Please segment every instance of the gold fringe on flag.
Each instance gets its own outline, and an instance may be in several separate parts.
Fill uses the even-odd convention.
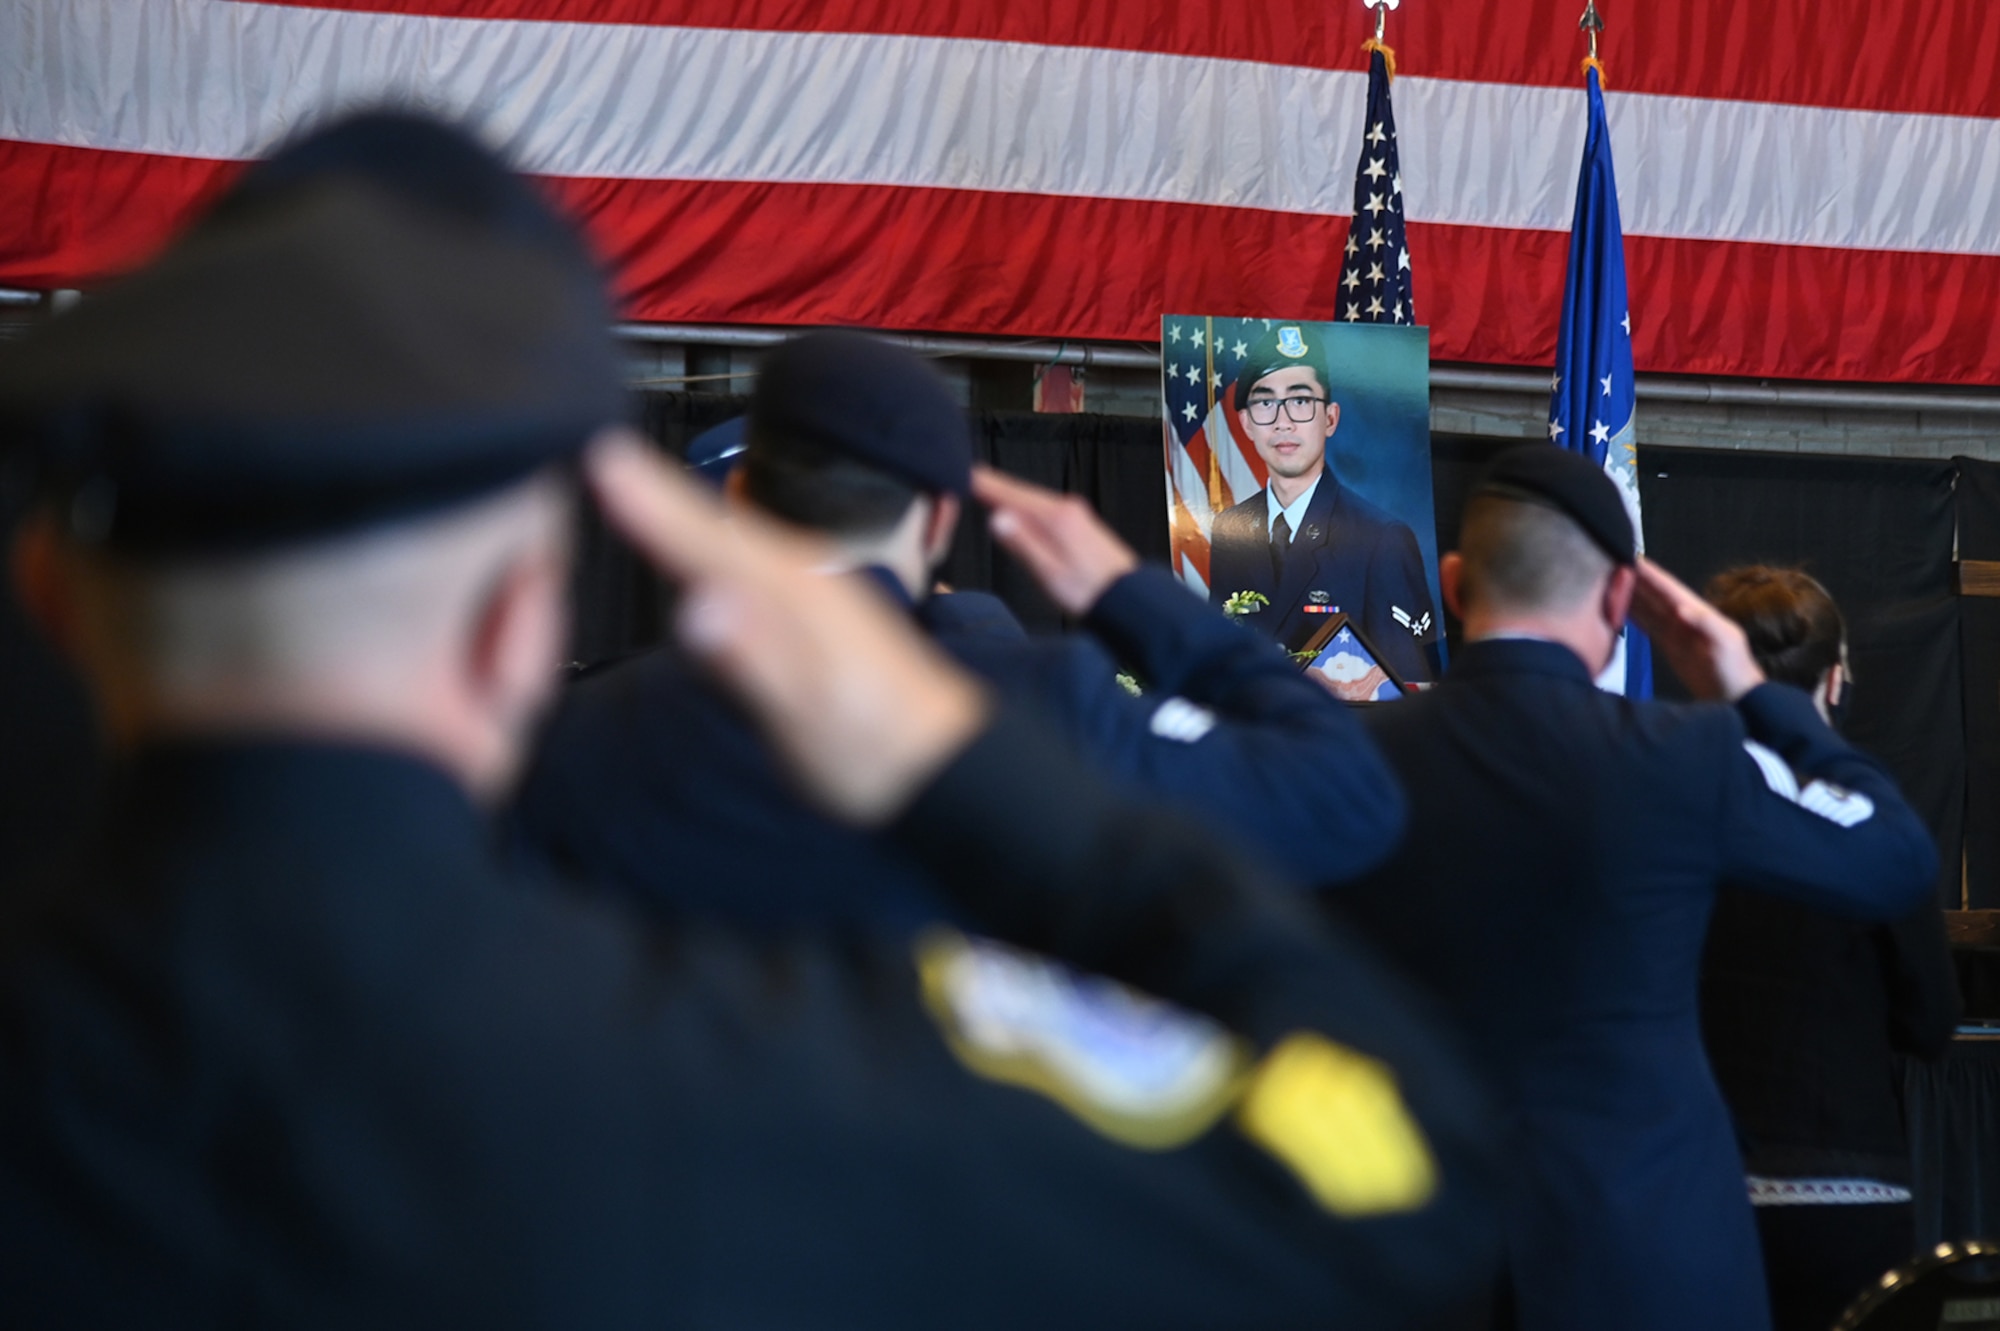
[[[1392,84],[1396,76],[1396,56],[1392,48],[1378,38],[1372,37],[1363,43],[1361,48],[1364,53],[1379,52],[1383,55],[1388,78]]]
[[[1581,64],[1580,71],[1587,79],[1588,72],[1593,69],[1597,71],[1601,88],[1608,88],[1608,76],[1602,63],[1594,54],[1586,57]]]

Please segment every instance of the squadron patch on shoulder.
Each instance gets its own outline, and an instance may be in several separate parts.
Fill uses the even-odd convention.
[[[1102,978],[1085,976],[1035,954],[938,929],[917,941],[916,958],[924,1001],[956,1058],[978,1076],[1045,1095],[1104,1136],[1136,1149],[1169,1150],[1194,1140],[1214,1125],[1234,1102],[1250,1057],[1244,1043],[1217,1023]]]
[[[1403,1101],[1393,1071],[1380,1061],[1309,1032],[1298,1032],[1282,1040],[1254,1070],[1237,1117],[1242,1131],[1293,1171],[1321,1205],[1338,1216],[1351,1217],[1415,1210],[1427,1203],[1437,1187],[1437,1169],[1426,1139]]]
[[[1149,722],[1149,732],[1160,738],[1188,744],[1196,743],[1215,728],[1218,718],[1213,711],[1178,696],[1167,698],[1153,713]]]

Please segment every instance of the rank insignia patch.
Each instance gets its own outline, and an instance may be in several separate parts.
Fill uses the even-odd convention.
[[[1413,1210],[1425,1205],[1437,1187],[1437,1171],[1429,1146],[1403,1101],[1392,1070],[1374,1058],[1303,1031],[1282,1040],[1256,1068],[1237,1115],[1242,1131],[1291,1169],[1326,1210],[1347,1217]]]
[[[1391,614],[1396,623],[1407,629],[1416,637],[1422,637],[1430,628],[1432,621],[1431,613],[1427,611],[1420,616],[1414,618],[1400,607],[1392,605]]]

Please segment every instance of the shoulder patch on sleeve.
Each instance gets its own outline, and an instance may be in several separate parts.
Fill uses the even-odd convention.
[[[1244,1044],[1219,1024],[1102,978],[1082,975],[1044,958],[996,943],[937,929],[917,941],[916,958],[924,1001],[953,1054],[976,1075],[1049,1097],[1100,1134],[1131,1148],[1167,1151],[1207,1132],[1235,1100],[1249,1058]]]
[[[1852,828],[1872,817],[1876,807],[1868,796],[1819,779],[1814,779],[1801,786],[1797,774],[1779,754],[1754,740],[1744,739],[1743,747],[1759,768],[1767,787],[1782,798],[1843,828]]]
[[[1195,743],[1214,729],[1218,719],[1213,711],[1178,696],[1166,698],[1153,713],[1149,725],[1151,733],[1161,738],[1189,744]]]
[[[1437,1189],[1437,1171],[1430,1147],[1403,1100],[1392,1070],[1382,1062],[1307,1031],[1283,1039],[1255,1069],[1237,1116],[1243,1132],[1292,1170],[1324,1208],[1344,1218],[1414,1210],[1426,1204]]]

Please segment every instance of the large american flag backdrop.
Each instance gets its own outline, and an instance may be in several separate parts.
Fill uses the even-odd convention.
[[[1348,0],[1101,0],[319,0],[0,0],[0,285],[88,286],[145,254],[242,161],[329,107],[390,97],[479,116],[492,136],[587,221],[635,319],[807,324],[1151,341],[1166,310],[1334,317],[1364,103],[1368,11]],[[1612,125],[1626,215],[1636,358],[1641,370],[1882,381],[2000,383],[2000,29],[1989,0],[1936,0],[1916,8],[1873,0],[1605,0]],[[1391,22],[1409,239],[1437,359],[1530,365],[1551,363],[1582,133],[1577,0],[1410,0]]]

